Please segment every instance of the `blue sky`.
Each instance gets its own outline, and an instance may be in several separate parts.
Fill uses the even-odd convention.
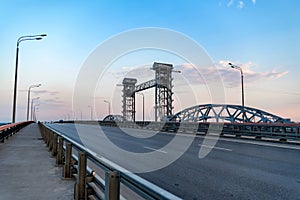
[[[300,2],[288,0],[267,1],[257,0],[245,0],[241,1],[233,0],[167,1],[146,0],[142,1],[63,1],[5,0],[0,2],[0,64],[1,68],[0,79],[1,88],[0,111],[0,121],[11,121],[13,81],[14,74],[16,41],[19,36],[26,35],[48,33],[47,37],[40,41],[27,41],[20,44],[17,120],[22,121],[26,116],[26,91],[31,84],[41,83],[42,87],[33,89],[32,97],[40,96],[38,118],[42,120],[55,120],[61,118],[79,117],[72,110],[72,94],[76,78],[84,61],[88,56],[100,43],[121,32],[136,28],[151,27],[160,27],[174,30],[184,34],[191,38],[204,48],[224,76],[224,81],[227,103],[240,105],[239,73],[226,68],[226,63],[230,61],[242,67],[245,73],[246,104],[251,107],[259,108],[284,117],[291,118],[296,121],[300,121],[300,89],[299,78],[300,70],[299,66],[300,60]],[[106,108],[102,102],[98,110],[100,118],[105,116]],[[146,64],[160,56],[156,53],[153,57],[149,56],[139,64]],[[126,66],[121,66],[114,69],[120,73],[132,65],[128,61]],[[85,119],[89,116],[88,108],[81,113]],[[209,99],[204,98],[199,104],[208,103]],[[174,58],[174,64],[180,66],[179,60]],[[132,63],[134,67],[140,63]]]

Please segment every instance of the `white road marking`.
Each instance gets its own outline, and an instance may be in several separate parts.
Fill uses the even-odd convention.
[[[222,148],[220,147],[210,146],[199,144],[199,146],[203,147],[216,149],[220,150],[229,151],[233,151],[230,149]]]
[[[162,150],[156,149],[150,147],[144,146],[145,149],[147,149],[160,152],[163,153],[167,154],[166,153],[168,152]]]

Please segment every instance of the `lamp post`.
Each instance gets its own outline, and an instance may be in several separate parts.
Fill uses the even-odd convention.
[[[35,97],[37,98],[33,98],[31,101],[31,121],[33,118],[33,103],[34,101],[39,99],[41,97]]]
[[[44,34],[41,34],[39,35],[33,35],[23,36],[19,37],[17,41],[16,56],[15,76],[14,83],[14,89],[13,104],[12,121],[12,123],[15,123],[16,113],[16,106],[17,88],[17,84],[18,66],[18,59],[19,49],[19,45],[22,41],[35,40],[40,40],[44,37],[48,35]]]
[[[38,85],[31,85],[28,90],[28,94],[27,109],[27,122],[29,119],[29,110],[30,96],[30,92],[32,88],[39,87],[42,85],[40,84],[36,84]]]
[[[243,123],[245,120],[244,105],[244,86],[243,75],[243,71],[241,67],[231,64],[233,63],[228,63],[231,68],[239,70],[241,74],[241,79],[242,95],[242,113]]]
[[[106,100],[103,101],[108,104],[108,113],[110,116],[110,102]]]
[[[36,110],[38,110],[38,108],[36,108],[40,105],[38,103],[36,106],[35,104],[33,108],[32,119],[34,121],[36,121]]]
[[[143,113],[143,123],[145,121],[144,118],[144,110],[145,112],[144,108],[145,104],[143,103],[145,102],[144,99],[144,94],[139,92],[136,93],[142,95],[142,99]]]
[[[91,118],[91,122],[93,119],[93,107],[92,106],[88,106],[90,109],[91,107],[91,113],[90,111]]]

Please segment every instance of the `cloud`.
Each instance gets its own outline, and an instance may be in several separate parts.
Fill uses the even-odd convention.
[[[243,1],[239,1],[238,4],[238,8],[242,9],[243,7],[244,9],[244,2]]]
[[[233,5],[234,1],[235,0],[231,0],[227,3],[227,7],[231,7]]]
[[[57,96],[56,98],[41,100],[42,104],[46,105],[48,108],[57,107],[64,107],[66,106],[64,101],[60,100]]]
[[[228,67],[228,63],[232,61],[222,60],[214,64],[216,66],[207,66],[197,67],[197,68],[193,65],[189,63],[185,63],[174,67],[181,70],[184,77],[188,80],[190,84],[198,84],[203,85],[213,83],[220,80],[220,77],[224,84],[229,87],[236,87],[240,86],[240,76],[236,74],[239,72]],[[260,80],[270,80],[277,79],[288,74],[288,71],[284,71],[280,72],[275,70],[266,71],[262,72],[256,71],[252,68],[258,67],[255,63],[251,62],[241,63],[237,64],[242,68],[244,75],[244,81],[248,83],[254,83]],[[175,85],[181,85],[179,83]],[[237,63],[236,61],[232,63]]]
[[[37,95],[40,94],[48,94],[52,96],[54,96],[58,94],[60,92],[55,91],[43,90],[33,90],[30,92]]]
[[[185,85],[187,81],[189,84],[198,85],[205,85],[215,83],[221,80],[228,87],[240,87],[240,76],[236,73],[240,73],[237,70],[231,69],[228,65],[229,62],[235,63],[242,68],[244,75],[244,81],[248,83],[254,83],[260,80],[270,80],[277,79],[286,75],[289,71],[276,71],[275,69],[267,71],[256,71],[257,67],[258,67],[255,63],[251,62],[244,63],[234,62],[227,60],[221,60],[216,62],[214,66],[196,66],[190,63],[184,63],[179,65],[175,65],[173,69],[181,71],[181,74],[173,73],[174,83],[178,86]],[[154,79],[154,72],[155,71],[151,70],[152,65],[143,65],[139,67],[128,67],[124,68],[120,71],[115,71],[114,74],[120,75],[120,81],[122,77],[133,78],[137,78],[137,84],[153,79]]]
[[[154,78],[154,72],[155,71],[151,70],[153,64],[144,64],[144,65],[129,67],[131,66],[123,67],[121,70],[115,71],[112,70],[107,72],[110,74],[115,78],[121,80],[123,80],[123,78],[136,78],[137,80],[137,84],[138,84],[147,80],[155,79]]]
[[[58,97],[59,93],[58,91],[42,90],[32,90],[31,93],[32,93],[36,96],[41,96],[40,101],[43,105],[52,106],[50,107],[64,106],[65,104],[65,102],[61,100],[60,101],[60,97]]]
[[[245,1],[241,1],[229,0],[227,4],[227,7],[230,8],[230,7],[235,6],[240,9],[243,9],[245,6]],[[256,4],[256,0],[251,0],[252,4],[256,5],[254,4]],[[220,6],[222,5],[219,1],[219,6]]]
[[[246,62],[248,63],[242,63],[236,64],[243,69],[244,77],[245,82],[252,83],[253,83],[260,80],[270,80],[277,79],[284,76],[289,73],[287,72],[289,71],[282,71],[280,72],[273,69],[273,70],[261,72],[255,71],[252,69],[258,66],[255,63],[251,62]],[[240,82],[240,76],[236,76],[237,71],[235,70],[230,69],[228,66],[229,61],[222,60],[217,63],[216,64],[221,75],[222,75],[224,82],[228,84],[230,87],[234,87],[239,86]],[[231,62],[234,63],[239,63],[237,62]]]

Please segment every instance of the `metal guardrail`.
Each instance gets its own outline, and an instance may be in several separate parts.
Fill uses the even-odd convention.
[[[151,122],[147,121],[143,122],[140,121],[136,122],[125,122],[103,121],[77,121],[74,123],[90,124],[95,124],[95,122],[102,126],[109,126],[131,128],[150,130],[169,132],[176,132],[192,134],[205,135],[208,133],[208,130],[213,131],[218,131],[222,130],[219,136],[234,136],[240,138],[247,138],[251,137],[258,140],[267,139],[277,140],[281,142],[300,142],[300,123],[226,123],[204,122],[163,122]],[[73,123],[75,121],[70,121],[66,123]]]
[[[168,122],[160,124],[152,124],[152,122],[148,125],[141,122],[141,125],[139,122],[135,127],[131,125],[132,128],[144,128],[157,130],[157,127],[161,127],[160,129],[161,131],[172,132],[191,133],[193,134],[206,135],[209,129],[212,132],[221,130],[220,136],[234,136],[239,138],[246,137],[248,138],[251,137],[259,140],[264,139],[272,139],[278,140],[281,142],[291,142],[300,141],[300,124],[296,124],[272,123],[219,123],[207,122],[193,123],[189,122],[185,123],[173,122]],[[119,124],[118,122],[118,126],[127,126],[124,124]]]
[[[120,200],[120,184],[122,184],[141,197],[145,199],[165,199],[176,200],[180,198],[157,186],[138,176],[98,155],[72,139],[56,131],[45,124],[39,123],[39,128],[40,126],[42,136],[50,150],[52,155],[56,157],[56,164],[59,166],[63,166],[63,178],[67,179],[74,177],[76,178],[76,183],[74,189],[74,199],[95,199],[116,200]],[[86,164],[88,160],[103,170],[105,174],[105,178],[102,178]],[[78,150],[78,156],[72,155],[72,149]]]
[[[21,122],[10,124],[8,124],[0,126],[0,142],[4,142],[4,140],[9,138],[9,137],[13,135],[17,132],[22,128],[26,126],[31,123],[34,123],[31,121],[24,121],[26,122]]]

